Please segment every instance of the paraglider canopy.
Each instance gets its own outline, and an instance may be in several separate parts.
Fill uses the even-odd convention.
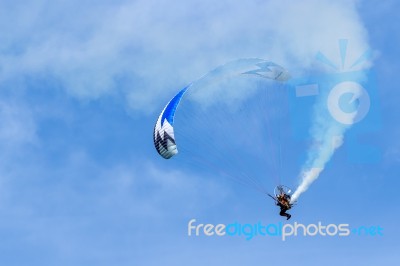
[[[154,127],[153,134],[153,138],[154,146],[158,153],[165,159],[169,159],[178,153],[175,137],[176,130],[174,124],[174,119],[176,111],[181,101],[186,94],[200,92],[201,96],[197,95],[199,98],[203,97],[207,98],[207,103],[210,104],[218,98],[217,95],[226,95],[228,91],[232,92],[229,87],[224,90],[217,86],[214,91],[210,85],[215,81],[230,77],[239,76],[252,76],[277,81],[287,81],[290,77],[289,72],[279,65],[272,62],[257,58],[247,58],[245,59],[239,59],[222,65],[211,71],[196,81],[191,83],[179,92],[169,101],[160,114]],[[192,119],[199,119],[195,115]],[[228,98],[224,100],[228,103]],[[237,94],[239,90],[235,90]]]

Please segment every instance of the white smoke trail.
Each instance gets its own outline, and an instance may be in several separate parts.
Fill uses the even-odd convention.
[[[301,172],[301,182],[292,196],[292,202],[296,201],[302,193],[304,193],[309,187],[319,176],[324,169],[326,164],[331,158],[336,150],[343,144],[345,132],[355,123],[359,121],[365,116],[369,109],[369,97],[367,93],[359,83],[353,82],[342,82],[331,90],[329,94],[327,93],[320,95],[319,99],[314,108],[313,123],[311,130],[311,134],[314,144],[308,154],[308,158]],[[346,104],[355,111],[351,112],[345,112],[335,108],[341,108],[339,99],[345,97],[345,93],[351,95]]]

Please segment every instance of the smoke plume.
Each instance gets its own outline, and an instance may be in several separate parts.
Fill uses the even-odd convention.
[[[356,82],[341,82],[330,90],[320,94],[318,99],[314,107],[313,121],[310,133],[312,138],[313,142],[308,152],[308,157],[302,169],[300,176],[301,182],[292,197],[292,202],[296,201],[320,175],[336,150],[343,144],[345,132],[355,123],[361,120],[367,114],[369,107],[369,96],[361,85]]]

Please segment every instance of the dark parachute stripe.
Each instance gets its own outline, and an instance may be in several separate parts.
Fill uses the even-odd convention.
[[[167,145],[169,139],[174,145],[176,144],[174,139],[166,132],[164,130],[164,138],[161,137],[160,132],[157,132],[156,134],[156,130],[153,130],[153,135],[154,145],[157,151],[160,155],[164,157],[160,150],[160,144],[166,151],[168,150],[168,146]],[[154,135],[157,134],[156,136]]]

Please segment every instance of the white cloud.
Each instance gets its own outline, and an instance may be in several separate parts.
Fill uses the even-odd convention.
[[[23,158],[19,160],[8,159],[0,164],[0,173],[2,185],[3,194],[0,202],[3,207],[2,212],[10,212],[17,215],[30,215],[34,218],[39,215],[52,216],[86,216],[86,213],[91,213],[95,216],[100,215],[106,211],[115,216],[124,216],[135,217],[139,219],[152,218],[164,218],[176,214],[177,209],[182,215],[186,212],[195,210],[201,213],[204,209],[204,203],[209,202],[216,204],[224,200],[228,194],[228,189],[212,179],[178,169],[174,170],[161,168],[152,163],[128,159],[119,161],[110,165],[105,165],[99,162],[82,149],[78,149],[59,156],[63,163],[55,163],[42,156],[44,151],[36,150],[35,155],[29,153]],[[59,206],[64,206],[60,210]]]
[[[36,142],[36,125],[32,114],[28,108],[15,100],[2,100],[0,103],[0,143],[4,153],[4,147],[10,147],[14,148],[19,145],[28,143],[32,144]]]
[[[83,150],[77,150],[59,156],[67,158],[61,163],[55,164],[50,160],[42,160],[41,151],[36,151],[36,158],[31,154],[18,161],[12,160],[0,163],[1,188],[0,199],[0,212],[5,218],[0,223],[0,229],[18,233],[11,242],[4,242],[13,248],[30,246],[53,251],[46,255],[46,260],[52,254],[77,260],[88,252],[98,252],[99,245],[106,247],[114,254],[120,245],[121,239],[129,241],[128,247],[121,245],[130,250],[150,237],[152,239],[159,238],[160,226],[168,224],[175,233],[175,224],[170,221],[185,220],[193,213],[200,215],[208,212],[210,204],[215,205],[223,202],[227,198],[228,189],[211,179],[178,170],[164,169],[152,163],[131,159],[121,160],[113,164],[102,164]]]
[[[0,40],[1,80],[12,78],[26,73],[43,73],[54,76],[61,80],[66,89],[76,96],[94,98],[119,90],[123,91],[131,107],[135,110],[151,111],[161,95],[163,101],[185,84],[195,79],[216,66],[236,58],[245,57],[260,57],[275,61],[289,68],[309,65],[316,52],[321,50],[328,55],[337,55],[337,40],[343,38],[350,39],[354,57],[367,48],[367,34],[357,14],[357,7],[354,1],[323,1],[309,0],[300,2],[290,1],[252,1],[244,3],[240,1],[176,1],[172,4],[168,1],[146,1],[142,0],[131,3],[123,1],[113,5],[106,3],[94,5],[85,1],[31,1],[21,5],[8,3],[3,9],[8,11],[0,20],[0,29],[2,33]]]

